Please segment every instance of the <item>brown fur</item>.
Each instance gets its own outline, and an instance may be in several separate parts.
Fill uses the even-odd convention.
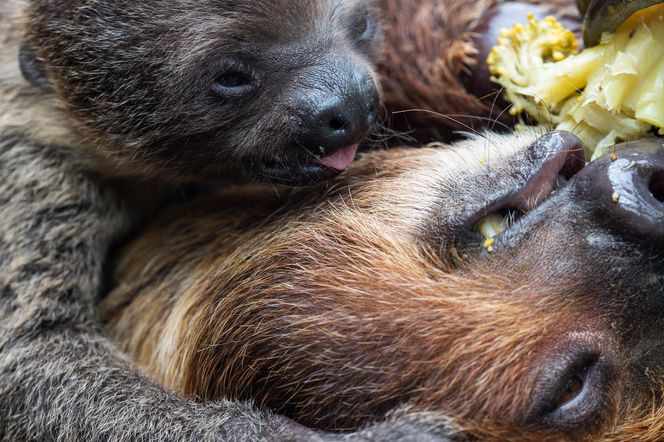
[[[391,45],[379,67],[382,80],[383,92],[392,125],[407,132],[417,140],[426,142],[453,138],[451,130],[475,131],[483,128],[500,129],[513,123],[506,111],[507,104],[501,99],[498,87],[491,87],[488,70],[482,70],[489,49],[496,41],[486,41],[480,32],[484,21],[493,16],[496,8],[510,0],[449,0],[445,1],[391,0],[380,0],[380,5],[389,19],[384,24],[385,40]],[[525,6],[499,24],[507,27],[517,22],[525,22],[528,9],[539,15],[552,14],[572,25],[578,18],[575,2],[571,0],[526,0],[518,3],[531,3],[532,8]],[[475,73],[479,68],[481,72],[478,79]]]
[[[466,129],[468,124],[479,127],[478,121],[469,121],[464,116],[491,117],[491,103],[495,97],[476,97],[464,86],[463,79],[468,76],[477,63],[474,28],[478,22],[499,0],[481,0],[477,1],[453,0],[446,2],[430,2],[383,0],[382,4],[392,19],[385,27],[386,40],[392,43],[396,50],[388,51],[379,71],[384,75],[383,89],[385,99],[393,112],[407,112],[407,114],[393,116],[397,121],[406,119],[411,126],[417,128],[432,126]],[[402,84],[409,84],[405,89]]]
[[[607,324],[625,320],[612,300],[623,292],[641,291],[637,277],[629,276],[636,286],[619,288],[626,275],[596,272],[610,256],[584,248],[585,221],[569,221],[575,202],[561,215],[554,200],[542,206],[550,215],[538,224],[538,236],[524,239],[515,250],[458,263],[448,249],[456,243],[451,230],[470,204],[483,204],[494,179],[507,191],[521,184],[517,166],[529,160],[519,156],[534,138],[490,135],[441,149],[397,150],[369,154],[337,181],[310,194],[294,193],[280,197],[249,189],[238,189],[169,211],[122,254],[117,273],[117,287],[105,302],[104,313],[113,339],[159,382],[187,396],[207,400],[223,397],[252,399],[308,425],[331,429],[351,429],[382,416],[400,403],[418,411],[445,411],[472,436],[492,440],[559,440],[563,439],[660,440],[664,435],[659,417],[660,355],[648,363],[653,385],[629,389],[643,378],[636,354],[622,344],[623,337]],[[600,411],[568,428],[547,421],[534,406],[542,390],[541,372],[559,356],[579,349],[597,355],[607,377]],[[574,190],[555,194],[564,199]]]
[[[244,41],[269,35],[271,41],[289,41],[310,28],[290,25],[315,15],[315,8],[329,2],[297,2],[139,1],[106,2],[91,0],[10,0],[0,14],[1,74],[0,150],[3,216],[0,225],[0,271],[0,440],[42,439],[131,440],[314,438],[313,434],[237,401],[220,401],[202,406],[169,393],[139,375],[98,331],[94,299],[100,287],[103,260],[112,240],[127,230],[137,209],[113,183],[101,186],[98,174],[116,176],[151,174],[180,179],[266,177],[253,167],[264,160],[281,166],[300,156],[289,150],[296,121],[284,107],[265,109],[263,100],[242,101],[241,105],[218,103],[209,90],[218,55],[234,45],[230,33]],[[307,69],[310,60],[336,61],[340,52],[366,68],[376,47],[365,47],[357,52],[344,31],[353,14],[337,21],[323,19],[322,41],[305,38],[307,46],[294,48],[305,74],[296,79],[316,80]],[[453,425],[441,414],[392,413],[389,419],[352,436],[360,440],[399,437],[450,436]],[[31,86],[20,77],[18,61],[21,40],[48,76]],[[257,9],[254,21],[227,15],[224,5],[250,4]],[[276,58],[292,68],[290,55]],[[276,79],[271,84],[279,89],[287,83]]]
[[[377,38],[367,44],[350,35],[356,18],[363,18],[362,1],[183,1],[7,0],[0,9],[0,267],[0,441],[43,440],[128,441],[133,440],[339,440],[338,436],[320,434],[239,401],[221,401],[204,405],[175,395],[142,376],[100,331],[97,306],[109,247],[134,226],[140,213],[158,203],[159,196],[173,187],[144,179],[148,174],[178,180],[216,178],[265,178],[250,156],[264,152],[277,164],[298,165],[295,156],[309,154],[294,147],[290,112],[271,98],[229,103],[212,94],[209,88],[229,46],[238,49],[236,36],[243,42],[265,39],[258,46],[287,51],[270,60],[277,64],[279,80],[271,79],[273,87],[308,91],[317,81],[334,78],[325,85],[340,86],[338,63],[369,69]],[[449,432],[440,418],[393,413],[389,419],[347,437],[357,440],[385,439],[385,434],[444,440]],[[251,5],[248,16],[228,12]],[[300,76],[287,69],[295,63],[303,67]],[[281,18],[281,26],[273,26],[276,12]],[[292,49],[300,36],[306,45]],[[18,60],[35,62],[23,66],[23,77]],[[289,151],[279,151],[283,141]],[[336,20],[329,19],[334,6]]]

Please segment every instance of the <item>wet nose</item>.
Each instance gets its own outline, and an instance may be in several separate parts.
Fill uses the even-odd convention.
[[[376,84],[368,73],[358,78],[351,74],[347,80],[342,80],[342,87],[327,88],[310,93],[302,105],[302,134],[298,140],[300,144],[315,154],[322,156],[328,156],[340,149],[360,142],[368,133],[376,121],[379,107],[379,96]]]
[[[664,240],[664,148],[661,140],[650,138],[616,145],[614,153],[606,155],[590,164],[578,174],[581,192],[586,192],[591,206],[599,218],[604,220],[612,229],[620,229],[625,235],[632,236],[637,235],[646,239],[657,240]]]

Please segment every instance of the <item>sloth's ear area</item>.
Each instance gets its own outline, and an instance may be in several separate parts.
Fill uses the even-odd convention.
[[[26,42],[22,41],[20,46],[18,58],[20,69],[23,76],[32,86],[45,89],[51,89],[52,86],[47,76],[43,61],[36,57],[33,51],[28,46]]]

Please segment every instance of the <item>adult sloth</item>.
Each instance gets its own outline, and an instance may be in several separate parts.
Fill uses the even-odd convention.
[[[230,397],[254,400],[308,425],[329,429],[351,429],[380,418],[397,405],[421,412],[444,411],[473,438],[497,440],[662,440],[662,399],[664,375],[662,278],[664,231],[664,149],[656,139],[616,146],[617,159],[604,157],[583,168],[581,146],[571,133],[552,133],[541,136],[485,135],[452,145],[415,150],[399,149],[367,154],[340,178],[313,191],[279,195],[240,188],[184,206],[167,208],[158,220],[122,253],[116,276],[117,287],[104,304],[110,334],[153,378],[184,395],[207,400]],[[473,228],[496,215],[507,218],[502,233],[488,241]]]
[[[310,434],[238,403],[221,402],[207,407],[181,400],[141,378],[100,334],[95,307],[107,247],[132,226],[142,210],[153,205],[169,181],[262,178],[296,183],[329,178],[350,164],[358,141],[376,116],[371,60],[381,39],[369,8],[362,1],[195,1],[121,2],[10,0],[0,12],[0,289],[0,439],[22,439],[239,438],[314,437]],[[423,435],[406,420],[358,435],[364,438],[401,434]],[[456,27],[472,33],[496,2],[484,2]],[[337,118],[317,108],[335,100],[340,90],[352,118]],[[396,40],[392,49],[409,47]],[[140,186],[149,197],[137,195]],[[449,87],[464,88],[463,82]]]

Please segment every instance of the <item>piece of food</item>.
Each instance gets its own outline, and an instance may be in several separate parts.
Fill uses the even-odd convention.
[[[527,25],[516,24],[513,28],[503,30],[497,44],[487,58],[493,80],[503,86],[506,99],[513,104],[510,111],[513,115],[525,115],[541,124],[572,132],[581,138],[586,149],[587,158],[595,158],[603,154],[616,143],[642,137],[655,129],[664,135],[664,5],[660,4],[640,11],[630,17],[612,34],[605,33],[597,46],[578,52],[579,44],[575,36],[552,17],[539,21],[530,14]]]
[[[475,226],[475,230],[481,234],[483,240],[482,247],[490,253],[494,252],[495,238],[510,227],[514,222],[518,216],[517,211],[512,209],[511,209],[502,214],[494,213],[489,215],[480,220]]]
[[[484,218],[476,225],[476,229],[478,230],[485,240],[485,244],[492,245],[494,243],[488,244],[486,241],[490,240],[501,233],[508,228],[509,222],[507,218],[497,214],[493,214]],[[486,249],[487,245],[485,245]]]

